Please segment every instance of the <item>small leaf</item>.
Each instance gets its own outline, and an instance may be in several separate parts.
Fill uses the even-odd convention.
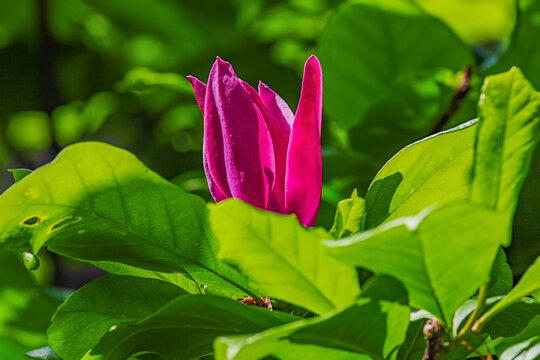
[[[337,239],[341,239],[343,237],[353,235],[359,232],[363,227],[363,221],[365,217],[365,200],[357,196],[357,190],[355,189],[352,194],[350,199],[343,200],[338,203],[333,226],[329,233]]]
[[[488,287],[487,297],[491,297],[495,296],[504,295],[511,291],[513,284],[513,276],[512,271],[510,267],[507,262],[506,254],[501,247],[498,252],[493,265],[490,277],[490,281]]]
[[[121,324],[105,335],[97,345],[82,359],[92,359],[124,360],[135,354],[146,353],[159,353],[164,359],[193,359],[212,353],[212,343],[217,336],[226,335],[233,335],[263,331],[268,328],[279,326],[298,318],[291,315],[239,303],[235,301],[221,297],[193,295],[185,295],[177,298],[142,320],[126,324]]]
[[[414,217],[402,218],[373,230],[362,233],[356,236],[336,241],[324,241],[324,248],[326,253],[349,265],[364,267],[377,273],[390,275],[401,281],[409,293],[411,305],[428,311],[438,318],[451,329],[453,314],[478,288],[482,284],[488,281],[492,263],[502,239],[497,230],[502,216],[486,208],[459,203],[428,210]],[[485,229],[495,229],[490,232]]]
[[[112,326],[117,326],[123,323],[136,321],[142,319],[156,311],[177,297],[186,293],[178,287],[163,281],[127,276],[106,275],[88,284],[73,294],[60,306],[52,320],[47,333],[49,344],[64,360],[78,360],[98,343],[101,337],[107,333]]]
[[[21,180],[32,172],[31,170],[25,169],[8,169],[8,171],[12,173],[14,180],[15,183]]]
[[[355,269],[344,265],[322,253],[319,246],[322,239],[330,237],[321,229],[305,229],[294,216],[285,216],[269,212],[264,212],[236,199],[228,199],[211,208],[210,217],[213,229],[220,243],[219,257],[237,267],[247,277],[249,286],[258,290],[261,295],[268,296],[294,304],[320,314],[329,312],[337,307],[349,305],[359,293],[358,281]]]
[[[146,68],[136,68],[131,70],[127,73],[122,81],[117,84],[118,89],[121,91],[146,91],[158,88],[163,88],[190,95],[193,94],[192,86],[186,78],[175,73],[158,73]]]

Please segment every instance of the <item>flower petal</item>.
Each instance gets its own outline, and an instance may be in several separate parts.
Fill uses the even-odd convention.
[[[294,114],[287,103],[275,92],[269,87],[265,83],[260,82],[258,88],[260,97],[268,110],[271,111],[274,116],[280,123],[284,122],[283,126],[287,127],[289,131],[292,124],[294,120]]]
[[[198,79],[192,76],[187,76],[188,79],[191,83],[195,94],[196,100],[204,116],[204,111],[206,91],[206,85]]]
[[[265,208],[273,181],[275,169],[274,153],[271,138],[263,115],[260,108],[245,89],[229,63],[217,58],[209,77],[205,101],[205,146],[208,167],[212,177],[221,189],[226,183],[232,197],[242,200],[260,208]],[[228,191],[223,192],[228,195]]]
[[[206,176],[210,192],[217,203],[225,199],[230,197],[230,195],[227,195],[215,182],[208,167],[206,148],[205,144],[203,142],[203,166]],[[188,79],[192,84],[197,102],[204,117],[204,108],[206,92],[206,85],[202,82],[196,78],[191,76],[187,76]]]
[[[300,222],[306,226],[314,226],[320,203],[322,187],[322,160],[320,139],[322,112],[322,72],[319,60],[314,56],[310,56],[305,65],[301,94],[299,103],[292,127],[287,156],[287,164],[285,184],[285,195],[287,212],[296,214]]]
[[[269,101],[269,96],[276,97],[288,108],[288,105],[274,92],[268,87],[260,82],[259,87],[259,94],[255,89],[245,82],[242,82],[243,86],[253,99],[259,106],[266,122],[272,141],[275,159],[275,174],[269,198],[266,206],[266,210],[284,214],[286,213],[285,198],[285,178],[287,150],[290,132],[290,128],[282,112],[279,108],[271,109],[267,107],[261,94],[261,85],[267,88],[262,91]],[[289,108],[290,115],[294,116],[291,112]],[[273,106],[271,102],[267,104]]]

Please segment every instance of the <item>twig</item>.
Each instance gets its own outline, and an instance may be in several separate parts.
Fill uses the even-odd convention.
[[[465,68],[464,75],[447,110],[439,120],[431,131],[430,135],[440,132],[449,121],[454,114],[456,113],[468,92],[469,92],[470,88],[471,67],[467,65]]]

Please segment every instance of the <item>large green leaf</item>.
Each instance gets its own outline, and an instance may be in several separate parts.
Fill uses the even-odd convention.
[[[407,294],[401,285],[394,279],[382,276],[366,286],[366,291],[356,303],[345,309],[318,318],[298,321],[268,330],[255,335],[238,337],[221,337],[216,342],[216,360],[246,360],[266,358],[272,356],[287,360],[303,358],[341,359],[395,359],[398,347],[404,342],[409,320],[410,309],[400,300],[406,300]]]
[[[322,253],[319,246],[321,240],[331,238],[323,229],[305,229],[297,220],[295,216],[285,216],[259,210],[236,199],[226,200],[211,208],[210,217],[213,229],[220,243],[219,257],[239,268],[247,278],[250,286],[258,290],[262,295],[286,301],[320,314],[329,312],[335,308],[350,304],[359,293],[358,281],[355,269],[344,265]]]
[[[517,68],[512,68],[509,72],[488,77],[484,85],[483,96],[479,105],[479,112],[480,118],[477,129],[477,137],[475,146],[474,177],[471,193],[471,201],[482,203],[494,209],[508,213],[509,217],[513,216],[522,184],[526,177],[533,152],[540,139],[540,96],[532,87]],[[509,233],[507,244],[512,240]]]
[[[400,151],[382,168],[373,181],[366,196],[366,228],[372,228],[382,223],[399,217],[412,215],[433,204],[440,204],[455,200],[470,200],[507,213],[512,216],[524,180],[526,176],[532,154],[540,137],[540,122],[538,116],[540,105],[540,97],[524,78],[519,70],[515,68],[506,73],[486,78],[479,107],[481,115],[476,127],[471,122],[412,144]],[[510,240],[508,229],[503,229],[507,234],[506,245]]]
[[[340,8],[330,20],[320,40],[320,57],[325,73],[325,108],[329,115],[346,127],[350,127],[360,122],[366,110],[374,101],[383,96],[400,76],[416,71],[443,68],[455,71],[462,69],[464,65],[474,63],[470,49],[443,23],[427,14],[408,0],[361,0],[348,3]]]
[[[298,318],[291,315],[243,304],[221,297],[194,295],[185,295],[179,297],[152,314],[142,320],[127,324],[119,325],[103,337],[97,346],[82,359],[90,359],[123,360],[132,355],[145,352],[158,354],[164,359],[193,359],[212,353],[212,343],[216,337],[224,335],[235,335],[262,331],[268,328],[279,326]]]
[[[42,246],[47,245],[49,249],[62,255],[85,261],[123,264],[161,273],[180,273],[210,287],[218,288],[232,296],[240,296],[247,291],[239,289],[242,276],[215,258],[217,243],[209,230],[206,206],[202,200],[186,193],[148,169],[134,156],[126,151],[103,143],[77,143],[65,149],[53,162],[38,169],[14,185],[0,196],[0,246],[23,251],[37,252]]]
[[[473,151],[475,131],[475,121],[471,121],[452,129],[427,138],[407,146],[388,161],[375,177],[366,195],[366,216],[365,225],[366,229],[372,228],[386,221],[416,214],[432,204],[449,202],[455,200],[465,200],[469,198],[471,178],[471,166],[473,159]]]
[[[175,298],[185,293],[179,287],[157,280],[126,276],[107,275],[91,282],[70,296],[58,309],[47,332],[49,344],[60,357],[65,360],[78,360],[98,343],[101,337],[107,333],[111,327],[127,322],[132,322],[140,320],[150,315]]]
[[[488,281],[492,264],[503,238],[497,230],[502,216],[486,208],[462,203],[446,205],[435,209],[428,210],[414,217],[406,217],[389,223],[380,227],[346,239],[324,242],[325,252],[348,265],[364,267],[377,273],[393,276],[404,284],[409,294],[411,305],[426,310],[443,321],[451,329],[453,314],[478,288],[482,284]]]

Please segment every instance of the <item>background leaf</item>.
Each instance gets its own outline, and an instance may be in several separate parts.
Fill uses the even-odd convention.
[[[322,66],[325,70],[325,109],[330,116],[344,126],[349,127],[360,123],[364,113],[371,104],[386,93],[394,82],[407,73],[423,70],[444,68],[456,71],[462,69],[465,65],[474,63],[470,50],[460,39],[441,22],[435,19],[410,2],[401,0],[363,0],[349,3],[341,7],[333,16],[320,39],[320,54]]]

